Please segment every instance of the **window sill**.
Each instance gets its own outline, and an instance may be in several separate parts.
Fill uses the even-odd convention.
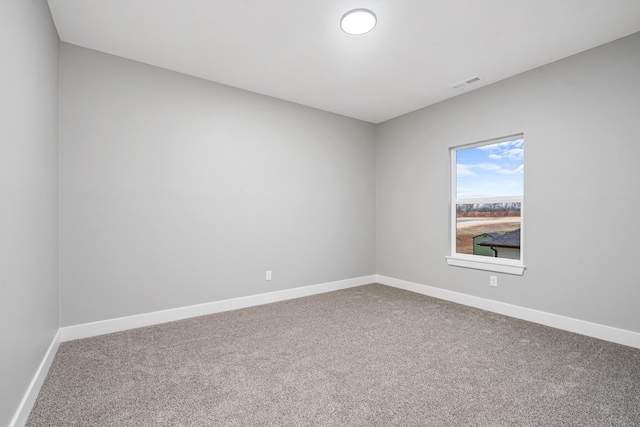
[[[526,268],[521,261],[495,258],[489,258],[478,256],[457,254],[455,255],[446,257],[448,265],[473,269],[497,272],[516,275],[523,275],[525,268]]]

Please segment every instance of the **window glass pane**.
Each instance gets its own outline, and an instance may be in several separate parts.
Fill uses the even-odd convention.
[[[524,139],[515,139],[514,140],[465,149],[456,150],[456,179],[457,183],[456,194],[456,199],[523,196],[524,148]]]
[[[516,202],[503,203],[457,204],[456,209],[456,252],[466,254],[513,259],[520,259],[521,202]]]

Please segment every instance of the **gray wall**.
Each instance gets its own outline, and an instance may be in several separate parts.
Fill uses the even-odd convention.
[[[640,251],[636,214],[640,211],[640,169],[637,162],[640,157],[640,86],[636,83],[640,72],[640,33],[384,123],[377,128],[377,273],[414,282],[633,331],[640,332],[638,259]],[[447,266],[444,256],[448,254],[449,147],[520,132],[525,134],[525,262],[527,269],[522,277],[499,274],[498,288],[489,287],[489,272]]]
[[[61,152],[60,156],[61,296],[62,327],[77,324],[375,274],[375,160],[374,125],[296,105],[63,43],[61,47]],[[273,270],[273,281],[265,282],[265,270]]]
[[[0,72],[0,334],[2,339],[0,355],[0,425],[8,425],[59,327],[58,296],[58,64],[59,41],[45,0],[21,0],[0,2],[0,50],[2,57]]]

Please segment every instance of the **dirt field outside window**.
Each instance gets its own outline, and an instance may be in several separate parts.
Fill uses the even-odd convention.
[[[484,233],[498,233],[503,234],[507,232],[515,230],[521,227],[521,218],[518,216],[514,217],[457,217],[456,253],[473,254],[473,237],[477,236]]]

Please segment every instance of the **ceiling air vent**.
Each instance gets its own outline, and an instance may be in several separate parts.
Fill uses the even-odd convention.
[[[469,78],[460,82],[453,84],[450,86],[452,89],[456,89],[456,90],[466,86],[477,82],[481,80],[481,77],[477,76],[476,76]]]

